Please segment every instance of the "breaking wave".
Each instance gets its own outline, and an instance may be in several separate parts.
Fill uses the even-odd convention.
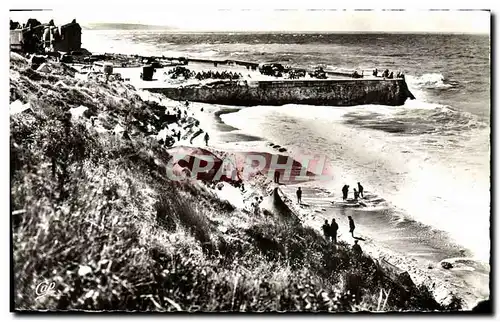
[[[407,79],[410,86],[412,85],[420,88],[429,89],[444,89],[453,87],[453,85],[445,82],[445,78],[442,74],[438,73],[426,73],[420,76],[408,76]]]
[[[213,57],[218,55],[219,53],[219,51],[213,50],[206,50],[208,51],[203,51],[197,52],[191,56],[195,57]]]

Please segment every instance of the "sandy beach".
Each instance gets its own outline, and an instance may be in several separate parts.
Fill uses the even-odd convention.
[[[427,230],[415,231],[413,226],[405,228],[405,223],[388,222],[383,209],[376,206],[385,201],[373,191],[367,190],[363,202],[369,207],[360,207],[353,199],[343,202],[340,193],[340,185],[337,193],[325,189],[322,183],[313,180],[306,182],[293,182],[276,186],[287,198],[287,203],[299,216],[303,223],[320,231],[324,220],[336,219],[339,224],[339,239],[353,245],[354,240],[348,231],[347,215],[352,216],[356,223],[355,237],[359,239],[363,249],[372,257],[408,272],[415,283],[429,287],[438,301],[445,303],[451,299],[451,293],[465,300],[465,308],[471,308],[480,300],[488,298],[489,294],[488,282],[489,276],[489,267],[485,266],[466,255],[465,251],[458,246],[450,245],[454,251],[450,253],[450,247],[443,249],[442,240],[436,239],[434,243],[429,243],[432,238],[422,236]],[[239,108],[192,102],[189,109],[200,122],[200,127],[210,134],[210,148],[228,153],[261,152],[293,156],[289,151],[280,152],[264,139],[244,132],[222,122],[221,115],[237,112]],[[298,186],[303,188],[303,202],[300,206],[296,202],[295,192]],[[443,260],[453,263],[454,267],[448,270],[440,267]],[[193,141],[193,145],[203,146],[202,135]],[[275,186],[269,176],[267,186]]]

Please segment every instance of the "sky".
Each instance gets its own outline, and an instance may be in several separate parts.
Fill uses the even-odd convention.
[[[190,31],[310,31],[333,32],[436,32],[477,33],[490,34],[490,13],[486,11],[434,11],[413,9],[402,11],[385,11],[381,10],[365,11],[343,10],[284,10],[262,9],[243,10],[239,9],[225,10],[209,7],[174,7],[158,4],[148,8],[135,8],[127,7],[122,9],[116,6],[109,8],[92,6],[75,9],[55,9],[51,11],[37,12],[10,12],[11,19],[25,22],[30,16],[45,21],[52,19],[58,24],[66,23],[75,18],[82,24],[101,22],[135,23],[167,26],[176,29]]]

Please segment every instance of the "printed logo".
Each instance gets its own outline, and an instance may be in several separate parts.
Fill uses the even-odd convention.
[[[284,155],[254,152],[248,153],[236,153],[225,157],[219,158],[207,150],[199,149],[181,149],[173,152],[167,168],[167,175],[171,180],[178,181],[185,180],[189,178],[210,181],[240,181],[247,180],[259,173],[264,175],[278,183],[295,183],[313,180],[332,180],[333,176],[332,172],[327,165],[327,159],[323,156],[308,156],[304,155],[292,158]]]
[[[40,282],[37,286],[35,292],[37,296],[37,300],[41,298],[42,297],[55,292],[55,282],[51,282],[45,281],[44,282]]]

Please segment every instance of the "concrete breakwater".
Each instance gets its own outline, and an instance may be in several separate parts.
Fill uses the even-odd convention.
[[[185,100],[209,103],[244,106],[298,104],[344,106],[371,104],[389,105],[394,106],[403,105],[408,98],[412,99],[416,98],[410,92],[404,79],[384,79],[343,79],[309,80],[235,81],[219,81],[203,84],[181,85],[146,88],[150,91],[160,93],[174,100]]]

